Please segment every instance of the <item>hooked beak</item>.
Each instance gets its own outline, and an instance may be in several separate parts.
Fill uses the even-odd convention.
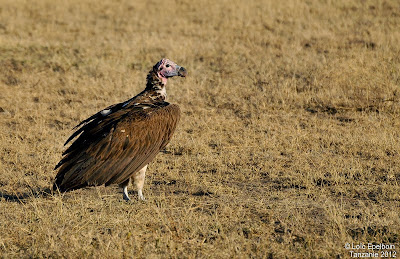
[[[186,77],[187,76],[187,72],[185,68],[183,67],[177,66],[178,75],[182,77]]]

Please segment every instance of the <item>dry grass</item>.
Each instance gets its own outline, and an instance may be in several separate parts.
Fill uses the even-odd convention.
[[[338,258],[348,257],[345,242],[379,242],[399,244],[400,220],[400,144],[399,140],[400,112],[400,6],[398,1],[329,1],[196,1],[104,1],[2,0],[0,10],[0,228],[0,257],[116,257],[201,257]],[[108,105],[128,99],[143,89],[148,69],[162,57],[167,57],[188,69],[190,77],[170,80],[168,87],[169,101],[180,105],[183,112],[182,120],[171,143],[149,167],[144,193],[148,202],[128,204],[122,201],[122,194],[116,187],[83,189],[62,195],[43,195],[42,191],[51,186],[55,174],[53,168],[60,158],[64,142],[79,121]]]

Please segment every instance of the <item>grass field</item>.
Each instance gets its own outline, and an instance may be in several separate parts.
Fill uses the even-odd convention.
[[[0,0],[0,257],[11,258],[143,258],[348,258],[351,252],[366,252],[370,250],[345,249],[345,244],[376,243],[394,244],[399,254],[400,226],[400,4],[397,0],[243,1],[148,1],[108,0],[102,1]],[[189,77],[171,79],[167,85],[168,101],[180,105],[183,116],[171,142],[149,166],[144,191],[147,202],[125,203],[117,186],[89,188],[62,194],[45,195],[45,190],[51,186],[56,173],[53,169],[61,157],[64,143],[77,123],[108,105],[126,100],[144,89],[146,74],[152,66],[164,56],[189,70]]]

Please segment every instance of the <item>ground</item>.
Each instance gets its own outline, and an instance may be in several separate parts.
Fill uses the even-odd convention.
[[[348,258],[352,252],[369,252],[369,249],[345,248],[346,244],[352,245],[374,243],[394,244],[396,248],[386,252],[399,252],[400,214],[400,102],[400,3],[394,0],[318,1],[188,1],[184,0],[156,1],[107,0],[103,1],[3,0],[0,9],[0,160],[0,255],[7,258],[77,257],[86,258],[171,258]],[[64,143],[75,125],[92,114],[114,103],[125,101],[143,90],[147,71],[164,56],[189,70],[188,78],[172,78],[167,85],[168,101],[181,107],[182,117],[171,143],[149,166],[144,191],[147,202],[124,202],[121,190],[115,186],[83,189],[63,194],[45,194],[55,178],[54,167],[60,159]]]

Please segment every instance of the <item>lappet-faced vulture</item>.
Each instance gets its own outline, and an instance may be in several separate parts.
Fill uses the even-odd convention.
[[[177,105],[166,102],[166,87],[167,79],[174,76],[180,76],[184,77],[188,74],[184,68],[167,59],[162,59],[152,68],[147,76],[146,88],[136,96],[124,102],[112,105],[96,113],[80,123],[75,127],[76,131],[69,137],[65,144],[75,139],[71,145],[63,152],[63,157],[55,168],[58,172],[52,189],[63,192],[91,186],[118,184],[123,190],[123,196],[124,200],[130,200],[127,189],[131,179],[138,190],[138,199],[145,200],[142,192],[147,166],[155,157],[169,142],[174,132],[180,117],[180,110]]]

